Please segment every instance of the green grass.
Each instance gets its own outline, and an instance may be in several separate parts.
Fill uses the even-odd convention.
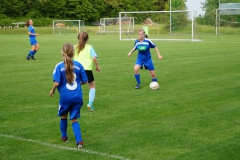
[[[40,45],[40,49],[36,56],[36,61],[27,61],[25,58],[30,48],[29,41],[27,35],[0,35],[0,62],[1,66],[0,75],[0,120],[1,124],[0,131],[0,151],[2,160],[25,159],[23,160],[42,159],[56,160],[61,159],[80,159],[97,160],[128,159],[151,160],[155,159],[170,160],[240,160],[240,95],[240,56],[239,45],[240,41],[238,36],[202,36],[203,42],[167,42],[155,41],[163,57],[162,61],[157,60],[156,52],[152,49],[152,54],[160,89],[155,91],[149,90],[149,84],[151,80],[149,72],[145,70],[140,70],[142,85],[140,90],[134,90],[135,80],[133,74],[133,68],[137,53],[133,53],[132,57],[128,58],[127,54],[133,47],[133,41],[119,41],[118,35],[102,35],[91,33],[89,43],[93,45],[99,57],[98,59],[101,70],[100,74],[94,71],[97,88],[94,113],[89,113],[86,106],[88,99],[88,87],[83,85],[84,104],[81,110],[80,123],[85,144],[82,151],[75,150],[75,143],[70,122],[68,130],[70,140],[67,144],[60,141],[59,120],[57,114],[59,94],[55,94],[54,98],[49,98],[49,92],[52,86],[52,71],[56,64],[62,60],[60,53],[61,46],[66,42],[77,43],[76,35],[49,35],[40,33],[37,39]]]

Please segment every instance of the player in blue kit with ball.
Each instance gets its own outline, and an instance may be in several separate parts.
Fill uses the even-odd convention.
[[[39,49],[39,45],[36,39],[36,36],[38,36],[38,33],[35,33],[35,30],[33,26],[33,21],[30,19],[26,22],[25,26],[29,27],[28,28],[28,34],[30,39],[31,49],[27,57],[25,58],[28,60],[30,60],[30,58],[34,60],[36,60],[34,56],[38,50]]]
[[[74,53],[74,49],[73,44],[67,43],[62,46],[61,52],[63,57],[63,62],[58,63],[55,67],[53,74],[53,82],[54,80],[53,86],[50,92],[50,96],[52,97],[54,93],[56,88],[57,88],[60,95],[59,105],[58,112],[58,116],[61,117],[60,121],[60,125],[61,137],[63,141],[68,141],[67,130],[68,122],[67,117],[70,112],[70,119],[72,123],[72,127],[75,137],[76,143],[78,148],[82,148],[83,143],[80,124],[79,124],[77,119],[80,118],[80,109],[83,104],[82,91],[81,84],[85,84],[88,80],[85,71],[83,67],[79,62],[72,60]]]
[[[139,71],[140,67],[141,69],[144,65],[145,69],[149,69],[152,79],[152,81],[157,81],[157,78],[155,73],[154,68],[153,62],[151,57],[150,48],[155,48],[158,58],[158,59],[162,60],[163,57],[161,56],[157,47],[152,41],[146,38],[145,37],[145,31],[142,29],[141,28],[138,32],[139,37],[135,42],[133,49],[128,53],[128,57],[130,57],[132,53],[136,50],[138,50],[138,54],[136,62],[134,68],[134,75],[137,82],[135,89],[139,89],[141,84]]]

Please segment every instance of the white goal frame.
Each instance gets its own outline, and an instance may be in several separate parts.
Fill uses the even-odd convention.
[[[191,13],[191,18],[190,16],[191,22],[191,37],[188,39],[160,39],[162,38],[156,39],[150,39],[153,40],[162,40],[173,41],[171,40],[176,41],[193,41],[191,42],[198,41],[203,41],[199,39],[195,39],[194,36],[194,12],[196,11],[190,10],[178,10],[174,11],[139,11],[123,12],[119,12],[119,18],[120,22],[121,22],[121,20],[125,17],[121,15],[124,15],[137,13],[169,13],[170,15],[170,25],[171,23],[171,13],[177,13],[184,12]],[[122,23],[120,23],[119,24],[119,35],[120,41],[125,40],[136,40],[134,39],[129,38],[127,39],[123,39],[122,37],[122,33],[121,35],[122,31],[121,32],[122,28]],[[171,33],[171,26],[170,28],[170,35]]]
[[[85,25],[83,20],[53,20],[52,22],[52,26],[53,34],[56,35],[55,33],[57,32],[59,34],[67,34],[67,31],[70,30],[76,30],[76,34],[80,33],[81,31],[85,31]],[[74,22],[79,25],[76,26],[68,26],[70,25],[66,24],[70,22]],[[80,25],[83,24],[82,26]]]
[[[240,14],[240,8],[223,8],[219,9],[215,9],[215,15],[216,13],[215,22],[216,36],[220,34],[220,24],[221,18],[220,20],[220,15],[237,15],[235,14],[220,14],[221,11],[224,11],[222,12],[227,11],[231,11],[229,10],[234,11],[238,11]],[[235,22],[238,23],[240,22]]]
[[[119,23],[119,18],[115,17],[117,18],[102,18],[100,19],[98,33],[102,34],[109,33],[118,33],[120,31],[118,27],[120,26],[116,23]],[[126,26],[127,24],[127,31],[125,32],[132,33],[134,32],[134,17],[127,17],[128,19]],[[116,24],[107,24],[110,22],[115,22]],[[109,26],[111,25],[112,27]],[[116,26],[115,28],[113,27]]]

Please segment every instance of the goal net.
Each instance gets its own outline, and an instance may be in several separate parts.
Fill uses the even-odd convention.
[[[145,28],[145,33],[149,34],[148,35],[148,38],[152,40],[164,40],[169,41],[173,40],[178,41],[201,41],[201,38],[197,29],[197,27],[194,18],[196,16],[196,12],[191,10],[180,10],[178,11],[145,11],[123,12],[119,12],[119,32],[120,40],[133,40],[138,38],[138,33],[139,29],[141,29]],[[133,17],[134,19],[134,27],[133,32],[129,33],[128,30],[124,24],[125,22],[124,21],[125,17]]]
[[[219,9],[216,9],[216,20],[215,18],[216,26],[216,35],[220,35],[220,28],[222,28],[221,34],[222,33],[235,33],[233,34],[239,33],[240,21],[240,3],[220,3],[219,5]]]
[[[52,25],[53,33],[54,35],[58,35],[65,34],[63,35],[73,34],[77,34],[81,32],[81,31],[85,31],[85,25],[83,20],[53,20]]]
[[[127,30],[123,31],[119,30],[119,18],[101,18],[100,21],[99,26],[98,33],[104,34],[109,33],[119,33],[119,31],[128,33],[130,34],[134,32],[134,17],[124,17],[122,20],[122,26]]]

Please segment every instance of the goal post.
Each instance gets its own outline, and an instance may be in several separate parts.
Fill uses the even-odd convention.
[[[65,35],[72,34],[77,34],[81,32],[82,31],[86,31],[84,21],[82,20],[53,20],[52,25],[53,33],[54,35],[58,35],[65,34]]]
[[[119,36],[120,40],[133,40],[137,38],[138,30],[143,28],[143,24],[148,26],[149,39],[153,40],[178,41],[201,41],[201,38],[197,29],[194,16],[195,15],[195,11],[191,10],[178,10],[176,11],[141,11],[123,12],[119,12]],[[134,17],[135,24],[134,25],[134,30],[133,34],[129,34],[126,30],[127,29],[123,26],[123,22],[122,20],[126,17]]]
[[[101,18],[99,24],[98,33],[102,34],[111,33],[118,33],[120,31],[119,28],[119,18],[117,17],[113,18]],[[128,33],[133,33],[134,31],[134,17],[126,17],[121,21],[125,21],[124,22],[123,24],[126,29]]]
[[[219,35],[220,33],[220,28],[221,26],[227,28],[229,30],[236,28],[234,29],[236,29],[240,27],[240,3],[219,3],[219,8],[217,9],[215,9],[215,16],[216,14],[215,21],[216,35]]]

